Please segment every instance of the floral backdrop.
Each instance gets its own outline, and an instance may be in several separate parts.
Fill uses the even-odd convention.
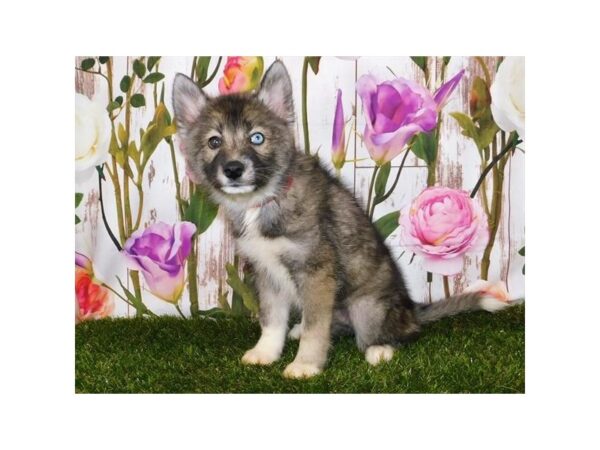
[[[525,120],[524,57],[309,57],[282,57],[294,82],[298,148],[317,157],[353,191],[398,259],[416,301],[431,302],[467,290],[486,290],[503,299],[523,297],[525,268],[524,201]],[[250,91],[257,87],[266,68],[276,58],[263,56],[127,57],[88,56],[75,59],[75,262],[76,322],[112,316],[151,316],[165,314],[214,317],[231,314],[256,315],[258,308],[251,266],[237,256],[227,223],[204,190],[188,181],[172,116],[171,89],[175,73],[186,73],[211,95]]]

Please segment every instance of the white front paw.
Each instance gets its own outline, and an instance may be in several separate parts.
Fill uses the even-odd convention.
[[[322,372],[321,368],[316,365],[308,363],[303,363],[294,361],[286,367],[283,373],[284,377],[294,379],[309,378],[313,376],[317,375]]]
[[[294,325],[291,329],[288,334],[288,338],[293,340],[297,340],[300,339],[302,330],[302,325],[303,324],[299,323]]]
[[[241,360],[242,364],[255,365],[268,365],[278,360],[280,355],[277,353],[257,347],[255,347],[247,351],[243,356]]]
[[[375,366],[382,362],[390,361],[393,357],[394,351],[393,347],[389,345],[374,345],[367,348],[365,353],[365,357],[368,363]]]

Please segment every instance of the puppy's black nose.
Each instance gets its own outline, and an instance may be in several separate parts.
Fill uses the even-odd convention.
[[[238,179],[242,174],[244,170],[244,165],[240,161],[234,160],[236,161],[230,161],[225,164],[223,168],[223,173],[224,171],[225,176],[233,180]]]

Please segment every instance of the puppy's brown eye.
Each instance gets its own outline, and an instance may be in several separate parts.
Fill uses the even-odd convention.
[[[208,146],[212,149],[216,149],[220,147],[222,143],[222,142],[221,138],[217,136],[212,136],[214,137],[210,137],[208,141]]]

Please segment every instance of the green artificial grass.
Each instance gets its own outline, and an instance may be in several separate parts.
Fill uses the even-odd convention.
[[[373,367],[368,364],[350,336],[337,339],[331,349],[328,366],[322,374],[307,380],[290,380],[283,378],[282,371],[295,355],[298,345],[297,341],[288,341],[281,360],[269,367],[244,366],[239,362],[243,353],[254,345],[260,333],[258,322],[242,317],[185,320],[179,318],[163,317],[152,319],[108,319],[76,325],[76,361],[75,388],[78,393],[282,393],[493,393],[524,393],[524,361],[525,351],[524,306],[517,306],[496,314],[478,312],[445,319],[425,327],[419,340],[397,350],[392,361]]]

